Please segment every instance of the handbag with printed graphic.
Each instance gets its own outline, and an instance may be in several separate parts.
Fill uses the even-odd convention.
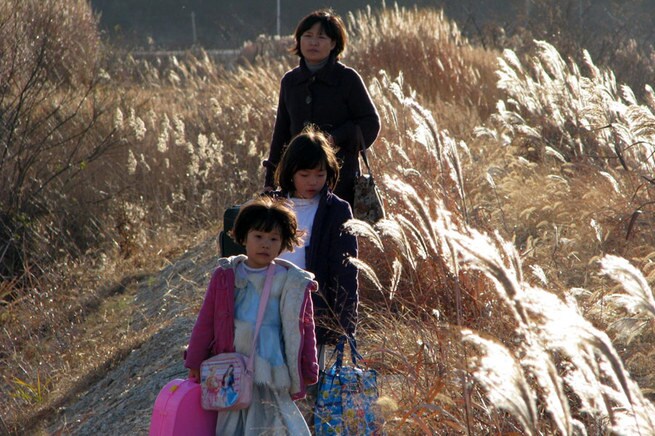
[[[362,357],[357,353],[354,339],[349,340],[352,356],[353,366],[343,366],[343,354],[345,338],[341,338],[335,350],[336,356],[335,363],[320,375],[314,418],[314,427],[316,436],[331,435],[383,435],[382,428],[382,421],[377,402],[379,395],[377,385],[377,372],[372,369],[364,369],[357,365],[357,357]]]

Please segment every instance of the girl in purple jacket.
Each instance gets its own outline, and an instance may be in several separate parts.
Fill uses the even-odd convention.
[[[246,247],[246,255],[219,259],[219,265],[212,277],[190,339],[185,356],[185,365],[189,370],[189,379],[200,380],[200,364],[213,355],[234,351],[247,355],[251,352],[260,296],[262,292],[267,269],[272,262],[276,267],[270,293],[256,345],[253,393],[250,406],[245,409],[218,412],[216,434],[233,435],[259,434],[264,428],[277,434],[310,435],[309,429],[294,401],[305,396],[307,386],[318,381],[318,369],[311,293],[317,286],[312,274],[276,257],[284,250],[292,250],[299,242],[296,216],[282,201],[261,196],[243,206],[236,219],[233,232],[236,241]]]
[[[313,294],[319,363],[322,368],[326,345],[334,345],[340,336],[346,335],[354,339],[357,321],[358,294],[357,269],[348,259],[358,255],[357,238],[343,228],[345,222],[353,217],[349,204],[331,192],[339,178],[339,166],[333,150],[324,134],[313,126],[308,126],[290,142],[277,168],[276,180],[282,191],[272,194],[290,199],[298,221],[298,227],[305,234],[302,245],[292,252],[283,253],[280,257],[289,260],[301,268],[313,273],[318,284],[318,292]]]
[[[367,148],[375,141],[380,129],[379,116],[361,77],[355,70],[342,64],[339,60],[347,45],[347,33],[342,19],[330,10],[318,10],[309,14],[299,22],[294,33],[295,45],[290,51],[300,57],[299,65],[285,74],[281,82],[275,125],[271,141],[269,157],[263,164],[266,168],[265,187],[267,191],[274,189],[274,173],[288,142],[308,124],[314,124],[327,135],[330,143],[342,165],[340,178],[332,189],[341,198],[353,205],[355,176],[360,172],[358,155],[362,146]],[[357,128],[361,129],[364,141],[360,143]]]

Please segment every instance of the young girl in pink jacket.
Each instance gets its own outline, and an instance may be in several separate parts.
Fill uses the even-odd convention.
[[[250,353],[260,297],[267,269],[272,262],[276,268],[270,295],[257,341],[252,402],[248,408],[218,413],[216,434],[236,435],[259,434],[263,432],[294,435],[310,434],[307,424],[293,401],[305,397],[306,387],[318,381],[318,370],[311,293],[317,286],[312,274],[276,257],[284,250],[290,250],[299,243],[296,216],[283,202],[266,197],[261,197],[243,206],[235,222],[233,233],[236,241],[246,247],[246,254],[227,258],[221,258],[208,287],[203,304],[192,332],[184,363],[189,370],[189,378],[200,380],[199,368],[202,361],[216,354],[235,351],[246,355]]]

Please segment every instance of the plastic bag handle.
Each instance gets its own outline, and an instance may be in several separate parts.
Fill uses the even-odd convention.
[[[348,335],[342,335],[339,339],[335,348],[336,357],[335,364],[336,368],[341,368],[343,363],[343,358],[344,352],[345,342],[347,339],[350,346],[351,355],[351,359],[354,366],[357,366],[357,359],[362,360],[363,358],[357,350],[356,339],[352,336]]]

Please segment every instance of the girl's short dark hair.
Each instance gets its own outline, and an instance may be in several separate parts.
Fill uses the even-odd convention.
[[[325,169],[327,173],[327,178],[326,183],[331,190],[333,190],[338,180],[340,171],[339,164],[334,151],[330,145],[326,136],[319,129],[312,125],[308,125],[303,131],[294,137],[286,148],[276,170],[275,175],[276,184],[284,191],[291,193],[295,192],[295,186],[293,181],[293,177],[296,172],[302,170],[309,170],[317,168]]]
[[[300,40],[303,33],[304,33],[317,23],[321,23],[321,26],[327,36],[336,42],[335,46],[330,53],[338,60],[340,55],[345,51],[348,38],[344,23],[340,17],[331,9],[321,9],[313,12],[304,17],[298,24],[294,33],[295,45],[290,49],[290,53],[303,57],[300,48]]]
[[[270,232],[276,229],[280,232],[282,241],[281,253],[284,250],[293,251],[293,247],[301,244],[300,236],[298,232],[296,215],[290,207],[285,199],[276,199],[266,196],[261,196],[246,203],[242,206],[235,220],[234,227],[232,233],[235,240],[241,245],[245,245],[248,233],[253,230],[265,232]]]

